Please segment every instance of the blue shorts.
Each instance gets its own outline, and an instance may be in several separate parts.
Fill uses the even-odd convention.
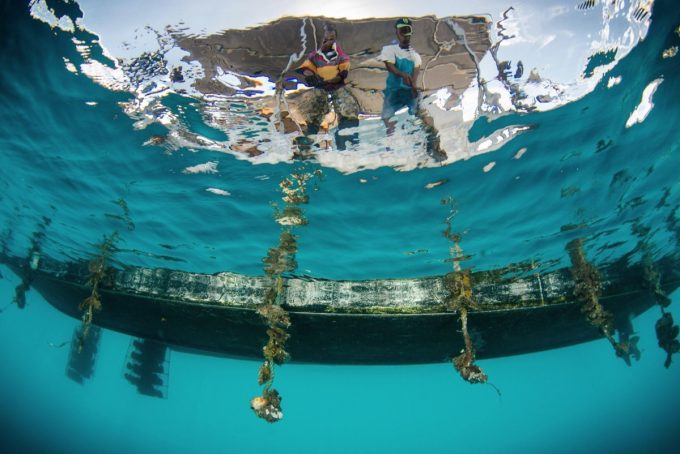
[[[384,101],[381,115],[382,119],[387,120],[391,118],[397,111],[403,107],[407,107],[410,114],[415,115],[417,111],[417,103],[418,99],[413,97],[411,89],[403,89],[399,90],[384,90]]]

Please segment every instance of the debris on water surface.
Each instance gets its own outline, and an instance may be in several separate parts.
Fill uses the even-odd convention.
[[[427,189],[432,189],[439,186],[443,185],[449,182],[449,178],[442,178],[444,179],[437,180],[433,182],[428,183],[424,186],[426,190]]]
[[[151,135],[147,141],[142,144],[145,146],[156,145],[160,145],[166,143],[167,139],[167,136],[163,135]]]
[[[520,148],[513,157],[513,159],[517,160],[519,159],[526,153],[527,149],[526,147],[522,147],[524,148]]]
[[[677,54],[679,49],[678,46],[673,46],[669,48],[664,50],[662,54],[662,58],[666,59],[675,57]]]

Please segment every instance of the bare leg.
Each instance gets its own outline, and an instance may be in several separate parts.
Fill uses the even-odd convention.
[[[391,136],[394,132],[396,123],[393,121],[389,119],[383,119],[383,121],[386,127],[386,131],[388,136]]]
[[[440,162],[445,161],[448,157],[445,151],[441,148],[439,135],[437,130],[434,126],[434,122],[430,115],[429,116],[425,110],[421,109],[417,115],[422,121],[424,125],[424,129],[427,139],[427,152],[435,161]]]

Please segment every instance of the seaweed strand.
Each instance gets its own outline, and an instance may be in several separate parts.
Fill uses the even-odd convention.
[[[21,265],[21,281],[15,289],[15,295],[12,302],[17,305],[18,308],[23,309],[26,304],[25,294],[30,288],[35,276],[35,271],[39,268],[41,257],[41,248],[47,227],[51,224],[51,219],[45,216],[43,216],[31,238],[31,244],[24,264]]]
[[[599,300],[602,289],[602,282],[600,274],[596,267],[587,259],[584,249],[584,240],[580,238],[568,243],[567,248],[572,263],[571,272],[574,283],[574,295],[581,303],[581,311],[585,316],[588,323],[597,328],[604,337],[610,342],[617,356],[622,358],[630,365],[630,355],[638,359],[640,354],[637,345],[639,337],[635,336],[617,341],[614,337],[614,322],[611,313],[604,308]]]
[[[83,349],[93,321],[94,312],[100,311],[102,307],[101,298],[99,291],[100,285],[110,278],[110,269],[107,263],[114,251],[115,245],[119,238],[118,232],[114,232],[97,245],[98,253],[88,264],[88,269],[89,273],[88,284],[92,289],[90,295],[79,304],[79,308],[83,313],[81,318],[82,328],[78,341],[78,347],[80,353]]]
[[[275,373],[274,368],[282,365],[289,360],[290,356],[286,349],[286,343],[290,336],[288,330],[291,325],[290,316],[282,306],[284,297],[284,274],[293,272],[297,267],[295,256],[297,249],[297,238],[292,231],[295,226],[307,225],[307,220],[300,205],[308,204],[309,199],[306,186],[311,177],[320,174],[318,170],[315,174],[302,172],[294,173],[283,179],[279,185],[284,206],[280,211],[275,203],[274,219],[282,226],[278,247],[270,248],[263,260],[264,270],[271,283],[265,295],[263,304],[258,307],[257,312],[266,323],[268,340],[263,349],[264,360],[258,371],[258,384],[264,386],[262,394],[251,399],[250,406],[257,416],[271,423],[281,420],[283,416],[280,393],[273,386]]]
[[[642,261],[643,267],[643,284],[651,293],[660,309],[661,316],[655,324],[655,330],[659,347],[666,352],[666,358],[664,362],[664,367],[669,368],[672,362],[672,355],[680,352],[680,340],[677,339],[680,332],[680,327],[674,324],[673,315],[666,310],[670,305],[671,300],[661,286],[661,277],[659,272],[653,261],[651,253],[646,243],[642,243],[642,248],[644,252]]]
[[[484,384],[488,383],[488,377],[480,367],[474,363],[475,359],[475,349],[468,330],[468,312],[476,307],[473,295],[471,274],[469,269],[463,271],[460,262],[465,258],[460,245],[461,235],[452,231],[452,220],[458,212],[453,198],[442,199],[442,204],[451,205],[451,211],[445,220],[446,228],[442,234],[453,243],[450,249],[450,253],[454,271],[444,276],[444,285],[448,292],[446,303],[448,309],[459,314],[462,334],[464,339],[464,346],[459,355],[452,358],[453,366],[463,379],[472,384],[480,383]],[[492,385],[496,390],[500,395],[499,389]]]

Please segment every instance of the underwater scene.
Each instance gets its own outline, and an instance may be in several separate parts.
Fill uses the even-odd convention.
[[[0,450],[9,453],[251,453],[572,452],[675,453],[680,445],[680,172],[680,9],[673,0],[587,0],[385,1],[199,1],[0,0],[3,38],[0,42],[0,363]]]

